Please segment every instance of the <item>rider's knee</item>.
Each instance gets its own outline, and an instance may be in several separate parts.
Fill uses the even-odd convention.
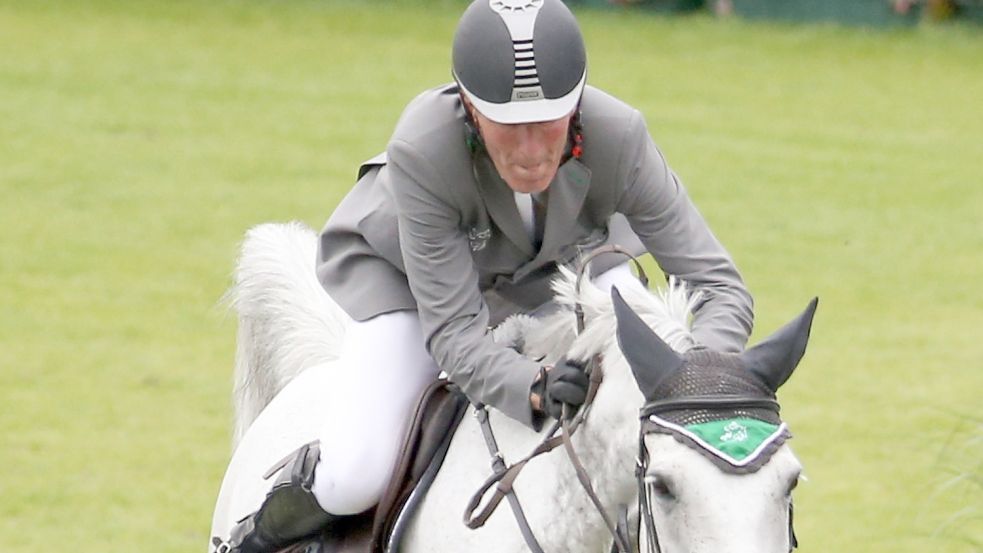
[[[321,507],[330,513],[338,515],[346,515],[360,513],[374,506],[380,499],[390,479],[394,462],[393,456],[387,451],[373,451],[371,447],[361,447],[357,451],[347,450],[343,456],[335,455],[324,456],[322,451],[322,459],[317,468],[312,491]]]

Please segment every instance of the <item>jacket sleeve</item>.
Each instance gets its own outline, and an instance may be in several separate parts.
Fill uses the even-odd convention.
[[[439,366],[472,400],[492,406],[530,427],[535,427],[529,399],[530,388],[540,369],[539,365],[523,357],[514,351],[494,343],[488,330],[489,314],[479,289],[478,274],[473,262],[468,239],[461,227],[460,214],[451,197],[453,188],[467,183],[446,182],[446,175],[439,174],[428,159],[418,153],[408,142],[392,141],[388,148],[390,181],[397,209],[400,246],[410,288],[417,302],[419,315],[428,350]]]
[[[671,170],[649,135],[640,112],[635,111],[626,135],[617,181],[622,186],[615,210],[625,214],[631,226],[664,271],[685,280],[691,289],[701,291],[702,299],[694,311],[693,334],[699,342],[711,349],[721,351],[742,351],[747,341],[753,325],[753,301],[731,257],[713,234],[689,197],[684,186]]]

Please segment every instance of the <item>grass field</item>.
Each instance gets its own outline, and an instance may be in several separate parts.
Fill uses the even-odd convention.
[[[318,228],[353,181],[356,164],[382,149],[403,105],[420,90],[449,80],[448,51],[460,4],[354,2],[0,1],[0,511],[0,553],[22,553],[57,548],[80,552],[204,551],[214,498],[229,455],[230,388],[235,322],[220,305],[241,236],[254,223],[298,219]],[[590,81],[642,109],[656,139],[744,273],[757,301],[757,339],[799,311],[814,294],[822,297],[809,354],[780,396],[810,481],[797,490],[796,517],[802,552],[967,552],[983,550],[980,425],[983,378],[983,33],[979,28],[935,27],[888,31],[753,24],[700,17],[671,19],[606,12],[580,14],[590,53]]]

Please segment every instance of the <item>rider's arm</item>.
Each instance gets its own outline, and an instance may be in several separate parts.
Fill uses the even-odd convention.
[[[622,186],[615,210],[626,215],[633,229],[665,272],[683,278],[691,288],[701,291],[703,299],[694,312],[693,333],[699,342],[711,349],[722,351],[741,351],[745,345],[752,329],[753,315],[752,299],[729,254],[715,237],[689,197],[684,186],[668,166],[663,156],[650,137],[640,113],[636,112],[631,122],[619,166],[621,174],[617,180]]]
[[[454,206],[453,186],[467,183],[447,183],[429,161],[408,143],[395,140],[389,146],[389,168],[393,194],[397,207],[400,245],[410,288],[416,300],[427,348],[439,366],[472,400],[492,406],[530,427],[537,426],[530,390],[541,369],[540,365],[523,357],[513,350],[494,343],[488,330],[489,314],[479,290],[478,274],[473,262],[468,239],[461,227],[460,210]]]

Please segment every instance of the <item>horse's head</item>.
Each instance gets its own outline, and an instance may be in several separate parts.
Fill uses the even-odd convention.
[[[813,300],[801,315],[756,346],[738,355],[697,349],[681,354],[671,348],[613,291],[618,341],[645,401],[642,413],[643,498],[650,513],[643,513],[643,534],[664,552],[715,553],[729,552],[786,553],[795,545],[791,525],[791,493],[800,476],[801,466],[784,440],[790,436],[779,415],[775,392],[791,375],[805,350],[817,301]]]

